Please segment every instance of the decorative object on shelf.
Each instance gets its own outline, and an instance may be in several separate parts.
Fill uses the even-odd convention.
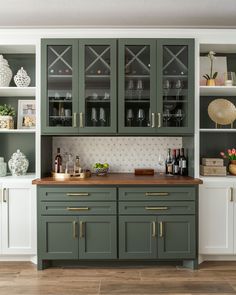
[[[30,85],[31,79],[27,74],[27,72],[23,69],[25,68],[21,67],[20,70],[19,69],[17,73],[14,77],[14,81],[17,87],[28,87]]]
[[[8,87],[13,76],[12,71],[9,66],[8,61],[5,59],[4,59],[3,55],[0,55],[0,87]]]
[[[17,128],[20,129],[31,129],[36,127],[36,111],[35,100],[19,100],[18,103],[18,113]]]
[[[232,175],[236,175],[236,149],[234,148],[232,149],[228,149],[226,153],[224,152],[220,152],[220,154],[224,159],[228,159],[229,160],[229,164],[228,169],[230,174]]]
[[[3,104],[5,105],[0,105],[0,129],[14,129],[14,120],[15,112],[14,108],[10,105]]]
[[[2,157],[0,157],[0,177],[5,177],[7,174],[7,163],[4,162],[4,158]]]
[[[223,86],[224,84],[225,79],[224,78],[224,73],[228,72],[227,71],[227,59],[224,55],[224,57],[220,56],[217,56],[214,60],[213,66],[212,69],[213,73],[217,72],[218,73],[216,78],[215,79],[215,84],[218,86]],[[209,71],[209,57],[207,56],[201,56],[200,59],[200,84],[201,86],[205,86],[206,84],[206,78],[202,77]]]
[[[218,74],[218,72],[214,72],[213,74],[213,61],[215,58],[215,54],[217,54],[213,51],[209,51],[208,55],[207,56],[210,60],[210,74],[208,75],[209,74],[204,74],[203,76],[206,80],[206,85],[209,86],[215,86],[215,80]]]
[[[223,159],[219,158],[202,158],[202,165],[200,165],[200,174],[203,176],[226,176],[227,174],[226,166],[224,166],[224,162]]]
[[[18,149],[17,152],[12,155],[10,160],[8,162],[8,166],[10,171],[13,176],[20,176],[25,175],[28,169],[29,163],[29,162],[25,155]]]
[[[235,121],[236,117],[236,108],[234,104],[228,100],[226,99],[218,98],[220,99],[216,99],[211,102],[208,107],[208,114],[212,121],[215,122],[216,125],[215,126],[217,129],[218,125],[231,125],[231,128],[233,128],[233,122]]]
[[[223,85],[228,86],[232,86],[236,84],[236,79],[235,72],[226,72],[228,73],[224,73],[225,82],[224,82],[225,84]]]
[[[108,174],[109,168],[109,164],[107,163],[101,164],[103,163],[95,163],[93,167],[97,176],[106,176]]]
[[[154,174],[154,169],[150,168],[135,168],[134,170],[134,174],[137,175],[146,175],[151,176],[149,175],[153,176]]]
[[[74,174],[70,175],[72,174],[66,173],[59,173],[51,172],[53,178],[54,177],[56,179],[60,180],[73,179],[80,179],[87,178],[91,177],[91,171],[89,170],[82,170],[82,172]]]

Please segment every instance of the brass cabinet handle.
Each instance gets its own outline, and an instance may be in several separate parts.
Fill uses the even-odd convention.
[[[89,193],[67,193],[67,196],[89,196]]]
[[[158,113],[158,126],[156,127],[160,128],[161,126],[161,113]]]
[[[67,210],[70,211],[85,211],[89,210],[89,207],[67,207]]]
[[[77,126],[77,113],[75,113],[77,112],[73,113],[73,128],[76,128]]]
[[[230,202],[233,202],[234,201],[233,192],[233,187],[230,187]]]
[[[155,128],[155,113],[152,113],[151,116],[151,123],[152,121],[151,127],[154,128]]]
[[[83,113],[81,111],[80,116],[80,128],[83,128],[84,127],[83,122]]]
[[[73,221],[73,238],[76,239],[77,237],[77,222],[75,221]]]
[[[170,194],[166,192],[146,192],[145,195],[148,196],[167,196]]]
[[[81,221],[80,222],[80,238],[83,238],[85,234],[84,229],[85,231],[84,224],[85,226],[85,222]]]
[[[162,238],[164,237],[164,229],[163,222],[159,222],[160,229],[159,233],[159,237]]]
[[[3,188],[3,193],[2,194],[3,198],[3,202],[7,203],[7,198],[6,194],[7,190],[6,188]]]
[[[168,207],[145,207],[146,210],[168,210]]]
[[[152,237],[156,237],[156,223],[154,220],[152,223]]]

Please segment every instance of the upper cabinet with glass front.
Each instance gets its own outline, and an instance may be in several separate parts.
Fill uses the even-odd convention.
[[[194,40],[190,39],[161,39],[157,41],[157,99],[158,97],[157,106],[157,119],[158,133],[173,134],[177,133],[182,134],[193,133],[194,129]]]
[[[117,90],[116,83],[117,79],[116,60],[116,45],[117,41],[114,39],[89,39],[85,40],[79,40],[79,121],[79,133],[116,133],[117,112],[116,108],[117,102],[116,96]]]
[[[60,40],[56,39],[44,39],[42,42],[42,60],[41,79],[42,87],[41,91],[42,101],[42,114],[41,119],[42,133],[51,134],[67,134],[78,133],[78,44],[77,40],[64,39]]]

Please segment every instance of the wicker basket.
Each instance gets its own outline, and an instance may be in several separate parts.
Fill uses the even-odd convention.
[[[12,116],[0,116],[0,129],[14,129],[14,120]]]

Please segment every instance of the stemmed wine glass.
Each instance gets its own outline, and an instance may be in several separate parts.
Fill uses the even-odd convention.
[[[130,128],[131,127],[133,122],[134,116],[133,110],[132,109],[128,109],[127,114],[126,121],[127,119],[127,124]]]
[[[138,112],[138,116],[139,126],[142,127],[143,122],[145,118],[145,114],[143,109],[139,109]]]
[[[93,126],[96,126],[98,120],[97,119],[97,113],[96,108],[92,108],[91,113],[91,119]]]
[[[138,80],[137,83],[138,98],[139,99],[143,98],[142,97],[143,85],[143,81],[142,80]]]
[[[168,122],[171,118],[172,114],[171,114],[169,109],[165,109],[163,113],[163,119],[165,123],[166,128],[168,126]]]
[[[166,80],[165,79],[163,83],[164,95],[164,100],[167,100],[167,96],[169,91],[171,87],[170,81],[167,79]]]
[[[179,100],[179,96],[181,91],[183,87],[181,80],[177,80],[175,84],[175,89],[177,89],[176,100]]]
[[[133,97],[134,83],[134,81],[133,80],[129,80],[128,85],[127,94],[129,99],[132,99]]]
[[[183,113],[182,109],[177,109],[177,110],[174,116],[175,116],[176,123],[177,124],[175,125],[180,127],[181,125],[181,121],[183,120],[184,116],[184,111]]]
[[[106,122],[106,114],[104,108],[100,107],[99,114],[99,120],[101,124],[101,126],[105,126]]]

